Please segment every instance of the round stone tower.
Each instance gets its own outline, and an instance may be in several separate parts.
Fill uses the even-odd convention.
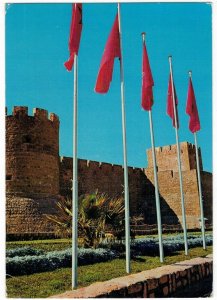
[[[45,109],[34,108],[32,117],[28,115],[28,108],[23,106],[18,106],[13,108],[12,115],[6,115],[6,169],[7,223],[7,233],[23,233],[46,232],[52,231],[51,226],[47,224],[44,215],[52,213],[55,208],[56,197],[59,195],[59,120],[57,116],[51,112],[48,118],[48,113]]]
[[[59,193],[59,118],[53,113],[48,117],[48,113],[46,110],[35,108],[33,112],[33,116],[28,116],[28,107],[14,107],[12,115],[6,117],[6,193],[15,195],[31,197],[45,197],[54,196]]]

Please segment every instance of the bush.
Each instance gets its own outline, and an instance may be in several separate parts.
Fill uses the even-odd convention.
[[[139,238],[132,241],[131,242],[131,255],[134,256],[143,255],[158,256],[159,254],[159,245],[158,238]],[[164,253],[165,255],[169,255],[174,252],[179,251],[184,249],[184,240],[183,235],[179,235],[175,236],[170,236],[163,239],[163,243]],[[108,249],[116,251],[122,254],[125,250],[125,245],[123,244],[115,243],[111,244],[107,242],[102,243],[104,244],[100,244],[100,247],[103,247],[104,249]],[[191,248],[202,246],[202,238],[198,236],[193,235],[189,235],[188,238],[188,247]],[[206,235],[206,242],[207,246],[212,245],[212,235]]]
[[[8,257],[12,257],[10,258],[17,256],[21,257],[22,256],[31,256],[44,254],[44,252],[45,251],[36,249],[26,246],[28,247],[23,247],[12,249],[6,251],[6,256]]]
[[[22,256],[8,257],[6,260],[6,269],[7,275],[25,275],[30,274],[47,271],[51,271],[58,268],[71,267],[72,259],[72,248],[60,251],[56,251],[50,252],[46,254],[36,256]],[[117,254],[111,250],[105,249],[78,249],[78,265],[85,265],[105,261],[116,258]]]
[[[137,251],[137,255],[147,255],[156,256],[154,255],[159,255],[159,245],[158,238],[142,238],[135,240],[131,245],[131,249],[135,251]],[[169,255],[177,251],[179,251],[184,249],[184,240],[183,235],[178,235],[176,236],[172,236],[165,239],[163,239],[163,245],[164,253],[165,255]],[[191,248],[198,247],[203,245],[202,238],[197,236],[192,235],[188,235],[188,247]],[[212,245],[212,236],[210,235],[206,235],[206,244],[207,246]]]
[[[25,275],[39,272],[50,271],[58,268],[71,267],[72,259],[72,249],[70,248],[65,250],[49,252],[45,255],[42,250],[33,249],[29,247],[19,248],[7,251],[6,270],[8,275]],[[103,243],[103,248],[93,249],[78,248],[78,265],[87,265],[111,260],[123,256],[125,249],[125,245],[116,243],[114,244]],[[159,256],[159,244],[157,238],[139,238],[131,242],[131,256],[147,255],[154,256]],[[184,240],[182,234],[177,236],[173,236],[163,239],[163,246],[165,255],[170,255],[170,254],[184,249]],[[198,236],[188,235],[188,246],[191,248],[202,246],[202,238]],[[206,245],[212,245],[212,235],[206,235]]]
[[[79,249],[78,250],[78,264],[81,265],[94,264],[92,263],[104,262],[118,257],[118,253],[117,252],[106,249],[99,248],[94,250],[92,249],[87,249],[81,248]]]

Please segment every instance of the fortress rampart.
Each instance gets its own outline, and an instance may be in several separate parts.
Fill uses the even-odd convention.
[[[28,115],[28,107],[14,107],[12,115],[6,115],[6,185],[7,207],[7,233],[34,232],[46,232],[54,230],[52,226],[45,221],[44,214],[55,213],[55,203],[59,195],[71,197],[73,159],[69,157],[59,157],[59,119],[53,112],[48,116],[47,110],[36,108],[33,112],[33,116]],[[177,162],[176,145],[171,145],[156,148],[156,153],[161,204],[162,224],[182,224],[180,192]],[[97,190],[112,197],[123,196],[124,171],[122,166],[107,163],[78,159],[78,195],[95,192]],[[143,214],[145,224],[156,224],[156,213],[152,156],[151,149],[147,149],[148,168],[128,168],[129,177],[130,209],[131,216]],[[184,141],[181,145],[181,153],[184,195],[188,228],[199,228],[200,213],[195,153],[195,146]],[[211,224],[212,221],[212,174],[202,171],[202,160],[199,148],[199,158],[200,162],[205,216]]]
[[[103,163],[94,161],[83,160],[79,159],[78,162],[78,187],[79,195],[89,193],[93,193],[97,190],[102,193],[105,193],[111,197],[123,196],[124,189],[123,185],[124,181],[124,168],[120,165],[115,165],[107,163]],[[154,206],[153,205],[154,188],[146,176],[143,169],[128,167],[129,181],[130,205],[130,211],[131,215],[139,214],[144,212],[145,208]],[[60,194],[67,196],[71,195],[73,159],[69,157],[61,157],[60,162]],[[154,220],[155,213],[155,209],[149,210],[149,215],[147,215],[147,221],[148,223]]]

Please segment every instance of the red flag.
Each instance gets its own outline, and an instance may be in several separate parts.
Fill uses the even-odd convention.
[[[186,109],[186,113],[190,116],[189,127],[190,131],[193,133],[200,130],[200,122],[197,107],[194,91],[191,78],[189,78],[189,83],[187,100]]]
[[[112,77],[114,62],[114,60],[117,56],[120,60],[121,56],[120,45],[119,25],[118,18],[118,14],[117,14],[111,31],[107,41],[103,55],[101,62],[99,71],[96,84],[95,87],[95,92],[100,93],[105,93],[108,91]]]
[[[142,106],[145,110],[150,111],[153,104],[153,93],[152,88],[154,85],[154,84],[150,67],[147,51],[145,43],[144,42],[143,51],[143,56],[142,75]]]
[[[172,80],[171,75],[170,73],[169,78],[168,92],[167,103],[167,114],[172,118],[173,122],[173,127],[175,127],[175,123],[174,108],[173,103],[172,86],[173,83],[174,92],[175,102],[175,107],[177,122],[177,128],[179,127],[178,116],[177,110],[178,100],[176,94],[176,92],[175,87],[173,82],[172,84]]]
[[[82,28],[82,5],[80,2],[79,4],[75,3],[73,5],[72,18],[70,30],[69,43],[69,48],[70,56],[67,62],[64,63],[65,66],[68,71],[71,71],[73,66],[74,60],[74,55],[79,53],[78,52]]]

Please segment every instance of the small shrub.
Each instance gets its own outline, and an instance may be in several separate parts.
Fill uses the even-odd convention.
[[[19,248],[11,249],[6,251],[6,257],[12,257],[10,258],[17,256],[21,257],[22,256],[31,256],[44,254],[44,251],[42,250],[37,249],[29,247],[21,247]]]
[[[131,249],[135,250],[133,251],[138,251],[137,255],[150,255],[152,256],[159,255],[159,245],[158,238],[142,238],[135,240],[131,245]],[[164,253],[165,255],[169,255],[177,251],[183,250],[184,248],[184,239],[182,235],[178,235],[176,236],[171,236],[164,239],[163,240],[163,245]],[[202,246],[202,238],[197,236],[189,235],[188,238],[188,247],[191,248]],[[212,236],[210,235],[206,235],[206,244],[207,246],[212,245]]]
[[[158,256],[159,254],[159,245],[158,238],[139,238],[132,241],[131,242],[131,256],[145,255],[154,256]],[[178,235],[176,236],[171,236],[164,238],[163,239],[163,243],[164,253],[165,255],[169,255],[177,251],[183,250],[184,248],[184,242],[183,235]],[[100,247],[107,249],[113,250],[119,252],[120,256],[125,250],[125,244],[103,242],[105,243],[100,243]],[[188,247],[191,248],[202,246],[202,238],[198,236],[193,235],[189,235],[188,238]],[[206,242],[207,246],[212,245],[212,235],[206,235]]]
[[[25,275],[30,274],[47,271],[51,271],[58,268],[71,267],[72,259],[72,252],[71,248],[65,250],[59,251],[47,252],[49,253],[36,256],[22,256],[8,257],[6,260],[6,269],[7,275]],[[85,265],[100,262],[107,261],[116,258],[117,254],[113,251],[106,249],[78,249],[78,265]]]

